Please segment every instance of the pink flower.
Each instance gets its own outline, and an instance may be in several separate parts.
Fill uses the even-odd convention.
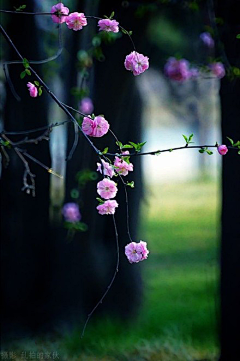
[[[142,73],[148,69],[149,67],[149,59],[148,57],[138,53],[139,52],[134,51],[127,55],[125,59],[124,65],[126,69],[133,72],[134,76],[136,76]]]
[[[219,145],[217,149],[219,154],[221,155],[225,155],[228,151],[228,149],[226,145]]]
[[[216,77],[220,79],[224,77],[225,75],[225,70],[224,65],[220,62],[216,62],[211,64],[210,63],[209,67],[212,72]]]
[[[186,80],[190,78],[192,74],[191,73],[189,66],[189,62],[187,60],[183,59],[178,60],[173,57],[170,57],[165,65],[164,69],[166,76],[173,80],[181,82]]]
[[[69,9],[62,4],[64,3],[59,3],[55,5],[51,8],[52,18],[53,22],[58,23],[64,23],[66,21],[66,17],[67,17],[69,13]],[[60,16],[63,15],[65,16]]]
[[[101,116],[98,116],[93,119],[86,117],[83,118],[82,129],[84,133],[90,136],[97,137],[101,137],[107,133],[109,129],[109,124],[105,119],[105,118]]]
[[[66,221],[73,223],[80,221],[81,217],[80,211],[79,210],[79,206],[75,203],[66,203],[62,209],[62,213]]]
[[[38,90],[36,86],[30,82],[28,82],[27,85],[28,89],[30,93],[30,96],[33,97],[37,97],[38,93]]]
[[[97,192],[102,198],[107,199],[115,198],[117,191],[116,183],[114,181],[107,179],[109,178],[104,178],[102,181],[98,182],[97,187]]]
[[[200,38],[205,45],[210,48],[213,48],[214,46],[214,40],[209,32],[204,32],[200,34]]]
[[[112,32],[116,33],[119,32],[119,26],[118,28],[119,23],[115,20],[106,19],[102,19],[98,21],[99,31],[103,31]]]
[[[69,29],[73,29],[75,31],[81,30],[83,26],[86,26],[87,24],[87,20],[84,14],[85,13],[81,13],[75,12],[73,13],[71,13],[66,19],[66,23]]]
[[[147,248],[147,243],[142,241],[138,242],[140,243],[132,242],[125,246],[125,254],[127,257],[130,263],[137,263],[143,260],[147,259],[149,252]]]
[[[86,97],[82,99],[80,103],[79,108],[81,112],[86,114],[90,114],[92,113],[94,108],[93,105],[92,100],[90,98]]]
[[[123,159],[119,157],[115,157],[114,164],[116,172],[121,175],[125,176],[127,175],[129,171],[133,171],[133,165],[132,163],[128,163]],[[123,153],[125,154],[129,154],[129,152],[127,151]]]
[[[115,208],[118,207],[118,203],[114,200],[108,200],[96,207],[99,212],[99,214],[103,215],[114,214],[115,212]]]
[[[112,178],[114,174],[115,175],[114,169],[113,168],[109,163],[104,161],[103,159],[101,162],[102,163],[97,163],[97,171],[99,171],[102,175],[102,168],[104,169],[103,173],[105,174],[103,175],[110,176],[108,177]]]

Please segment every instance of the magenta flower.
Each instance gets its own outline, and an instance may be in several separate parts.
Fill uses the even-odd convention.
[[[127,163],[126,161],[119,157],[115,157],[114,164],[116,172],[121,175],[125,176],[127,175],[129,171],[133,171],[133,164],[131,163]]]
[[[145,71],[149,68],[149,58],[135,51],[134,51],[127,55],[125,59],[124,65],[127,70],[132,71],[134,76],[135,76],[139,75]]]
[[[228,149],[226,145],[219,145],[217,149],[219,154],[221,155],[225,155],[228,151]]]
[[[103,180],[97,183],[97,192],[102,198],[107,199],[115,198],[117,191],[116,183],[114,181],[107,179],[109,178],[104,178]]]
[[[216,62],[211,64],[210,63],[209,67],[212,72],[216,77],[220,79],[224,77],[225,75],[225,70],[224,65],[220,62]]]
[[[58,23],[64,23],[66,21],[66,17],[67,17],[69,13],[69,9],[62,4],[64,3],[59,3],[55,5],[51,8],[51,13],[54,14],[50,17],[52,17],[53,22]]]
[[[31,97],[37,97],[38,94],[38,90],[36,86],[30,82],[28,82],[27,85],[29,92]]]
[[[84,133],[90,136],[97,137],[101,137],[107,133],[109,129],[109,124],[105,119],[105,118],[101,116],[97,116],[93,119],[89,118],[90,117],[85,117],[83,118],[82,129]]]
[[[140,243],[132,242],[125,246],[125,254],[127,257],[130,263],[137,263],[143,260],[147,259],[149,252],[147,248],[147,243],[142,241],[138,242]]]
[[[85,13],[80,13],[76,12],[72,13],[66,18],[66,23],[69,29],[73,29],[75,31],[82,30],[80,29],[84,28],[82,27],[87,25],[87,20],[84,14]]]
[[[98,21],[99,31],[103,31],[112,32],[116,33],[119,32],[119,26],[118,28],[119,23],[115,20],[106,19],[102,19]]]
[[[115,174],[114,169],[109,163],[104,161],[105,160],[101,160],[101,163],[97,163],[97,171],[101,173],[102,175],[102,169],[103,167],[103,171],[104,175],[109,176],[111,179]]]
[[[205,45],[210,48],[213,48],[215,43],[214,44],[214,40],[209,32],[204,32],[200,34],[200,38]]]
[[[108,200],[96,207],[99,212],[99,214],[103,215],[114,214],[115,212],[116,207],[118,207],[118,203],[114,200]]]
[[[93,103],[91,99],[87,97],[86,97],[82,99],[79,106],[80,111],[85,114],[91,114],[93,112],[94,106],[93,108]]]
[[[79,206],[75,203],[67,203],[63,206],[62,211],[62,213],[66,221],[69,222],[74,223],[80,221],[81,217],[80,211],[79,210]]]
[[[170,57],[165,65],[164,70],[164,71],[167,77],[168,77],[173,80],[177,81],[182,82],[190,78],[192,74],[191,73],[189,66],[189,62],[187,60],[183,59],[178,60],[173,57],[171,57],[171,59]]]

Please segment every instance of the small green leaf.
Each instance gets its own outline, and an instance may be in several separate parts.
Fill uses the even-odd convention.
[[[28,60],[25,58],[23,58],[23,65],[25,68],[29,68],[30,65],[29,64]]]
[[[34,83],[37,87],[38,86],[40,85],[38,81],[34,81]]]
[[[193,134],[191,134],[188,139],[188,142],[192,142],[191,141],[193,137]]]
[[[240,155],[240,151],[238,151],[239,156]]]
[[[227,137],[227,138],[230,142],[233,147],[234,143],[234,142],[231,138]]]
[[[42,87],[39,87],[38,91],[38,95],[41,96],[42,94]]]
[[[132,187],[130,188],[134,188],[134,181],[130,181],[132,182],[127,182],[127,184],[125,185]]]
[[[112,19],[113,18],[115,14],[114,11],[113,11],[110,16],[109,19]]]
[[[123,29],[121,29],[123,33],[127,35],[128,34],[127,30],[126,30],[122,28]]]
[[[132,35],[132,31],[129,31],[128,34],[130,37]]]
[[[158,155],[157,156],[161,154],[161,151],[160,150],[156,152],[155,151],[154,155]]]
[[[235,146],[233,147],[237,147],[240,146],[240,141],[238,141],[232,145]]]
[[[108,152],[108,147],[104,148],[104,150],[100,153],[105,154]]]
[[[188,143],[188,139],[186,135],[182,134],[183,138],[185,139],[186,143]]]
[[[172,152],[173,150],[174,149],[169,149],[169,152]]]
[[[123,144],[122,149],[128,149],[133,148],[133,146],[128,144],[124,145]]]
[[[116,141],[116,145],[121,149],[122,149],[123,145],[120,141]]]
[[[26,75],[26,71],[25,70],[20,73],[20,78],[23,79]]]
[[[96,200],[101,204],[105,203],[104,202],[102,199],[97,197]]]
[[[22,5],[17,8],[14,6],[15,11],[21,11],[25,9],[26,7],[26,5]]]
[[[201,149],[200,148],[199,153],[204,153],[205,151],[205,149]]]
[[[26,74],[30,76],[31,75],[31,71],[27,68],[25,70]]]
[[[208,155],[212,155],[214,153],[212,151],[208,150],[206,150],[206,151]]]
[[[239,39],[240,39],[240,34],[237,34],[236,38]]]

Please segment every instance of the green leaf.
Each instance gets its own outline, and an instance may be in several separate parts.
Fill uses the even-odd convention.
[[[240,34],[237,34],[236,38],[239,39],[240,39]]]
[[[127,184],[125,185],[132,187],[130,188],[134,188],[134,181],[130,181],[132,182],[127,182]]]
[[[107,153],[109,148],[107,147],[105,148],[104,149],[104,150],[100,153],[105,154]]]
[[[26,5],[22,5],[17,8],[14,6],[15,11],[21,11],[25,9],[26,7]]]
[[[169,149],[169,152],[172,152],[173,150],[174,149]]]
[[[188,139],[189,144],[190,143],[193,137],[193,134],[191,134]]]
[[[41,96],[42,94],[42,87],[39,87],[38,91],[38,95]]]
[[[128,149],[133,148],[133,146],[128,144],[124,145],[123,145],[122,149]]]
[[[240,155],[240,151],[238,151],[239,156]]]
[[[123,33],[127,35],[128,33],[128,31],[122,28],[123,29],[121,29]]]
[[[129,31],[128,34],[130,37],[132,35],[132,31]]]
[[[38,86],[40,85],[38,81],[34,81],[34,83],[37,87]]]
[[[159,151],[155,152],[154,155],[160,155],[161,153],[160,149]]]
[[[237,147],[240,146],[240,141],[238,141],[232,145],[235,146],[233,147]]]
[[[199,153],[204,153],[205,151],[205,149],[201,149],[200,148]]]
[[[96,200],[101,204],[105,203],[104,202],[102,199],[97,197]]]
[[[26,74],[30,76],[31,75],[31,71],[30,70],[26,68],[25,70]]]
[[[227,137],[227,138],[230,142],[233,147],[234,143],[234,142],[231,138]]]
[[[206,150],[206,151],[208,155],[212,155],[214,153],[212,151],[208,150]]]
[[[28,60],[25,58],[23,58],[23,65],[25,68],[29,68],[30,65],[29,64]]]
[[[183,137],[186,142],[187,143],[188,143],[188,139],[186,135],[182,134]]]
[[[123,145],[120,141],[116,141],[116,145],[121,149],[122,149]]]
[[[109,19],[112,19],[113,18],[115,14],[114,11],[113,11],[110,16]]]
[[[71,198],[76,199],[79,197],[79,191],[76,189],[72,189],[70,194],[71,196]]]
[[[25,70],[20,73],[20,78],[23,79],[26,75],[26,71]]]

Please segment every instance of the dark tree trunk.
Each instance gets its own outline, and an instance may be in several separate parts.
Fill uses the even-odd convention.
[[[234,361],[240,358],[239,334],[240,312],[240,216],[240,158],[236,151],[229,150],[228,154],[223,159],[222,190],[223,190],[222,203],[222,234],[221,257],[221,361]],[[223,79],[221,89],[222,124],[223,144],[226,144],[227,135],[235,140],[240,140],[240,78],[231,81],[227,79]],[[223,0],[219,2],[219,16],[223,17],[224,23],[222,34],[221,34],[228,60],[231,65],[240,67],[240,41],[235,37],[240,31],[240,26],[239,17],[240,5],[239,1],[231,1]]]

